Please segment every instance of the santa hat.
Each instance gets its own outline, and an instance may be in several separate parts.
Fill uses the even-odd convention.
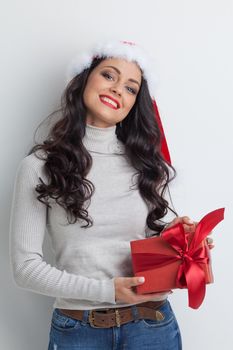
[[[162,138],[161,141],[161,153],[166,161],[171,164],[171,159],[159,113],[155,99],[153,95],[156,85],[156,78],[154,73],[152,70],[152,62],[153,60],[147,52],[141,46],[137,45],[133,42],[117,40],[113,40],[109,41],[103,41],[86,51],[80,53],[76,55],[69,65],[67,69],[66,79],[67,83],[78,74],[84,70],[89,68],[94,58],[99,57],[114,57],[126,59],[128,61],[136,61],[140,67],[142,71],[144,79],[147,81],[149,91],[152,101],[155,114],[155,118],[157,122],[160,129]]]

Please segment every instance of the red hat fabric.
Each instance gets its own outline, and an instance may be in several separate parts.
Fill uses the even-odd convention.
[[[171,159],[167,143],[164,131],[161,120],[157,105],[155,100],[153,98],[152,100],[155,113],[155,117],[161,132],[162,137],[161,140],[161,152],[165,160],[170,164],[171,164]]]

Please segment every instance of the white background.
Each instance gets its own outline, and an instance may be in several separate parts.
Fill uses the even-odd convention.
[[[164,0],[124,1],[100,0],[96,1],[64,0],[17,1],[9,0],[1,4],[0,32],[1,48],[0,78],[1,106],[0,150],[1,154],[0,211],[1,232],[0,259],[1,284],[0,313],[0,348],[6,350],[47,350],[53,298],[26,291],[15,286],[11,276],[8,251],[9,221],[14,178],[17,165],[33,144],[33,133],[40,122],[57,107],[64,87],[66,67],[77,51],[103,38],[111,37],[138,42],[147,49],[156,60],[155,71],[159,76],[159,84],[155,93],[174,165],[178,173],[170,188],[174,206],[180,216],[187,215],[197,221],[214,209],[225,207],[225,220],[216,227],[213,234],[215,247],[212,253],[215,283],[207,286],[207,293],[203,304],[197,311],[187,307],[187,290],[175,290],[170,299],[180,325],[185,350],[197,350],[216,349],[228,350],[232,348],[232,300],[233,284],[231,254],[233,245],[232,220],[233,121],[232,93],[233,89],[233,51],[232,47],[233,27],[233,4],[231,0]],[[48,262],[51,258],[45,241],[45,256]]]

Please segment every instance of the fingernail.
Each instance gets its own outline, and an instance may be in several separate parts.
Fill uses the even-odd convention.
[[[145,278],[143,277],[139,277],[138,280],[138,282],[143,283],[145,280]]]
[[[194,223],[194,221],[190,219],[188,219],[188,222],[192,224]]]

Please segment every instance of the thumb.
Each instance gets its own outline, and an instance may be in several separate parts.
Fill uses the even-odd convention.
[[[130,286],[136,286],[141,284],[145,282],[145,278],[143,277],[132,277],[130,282]]]

